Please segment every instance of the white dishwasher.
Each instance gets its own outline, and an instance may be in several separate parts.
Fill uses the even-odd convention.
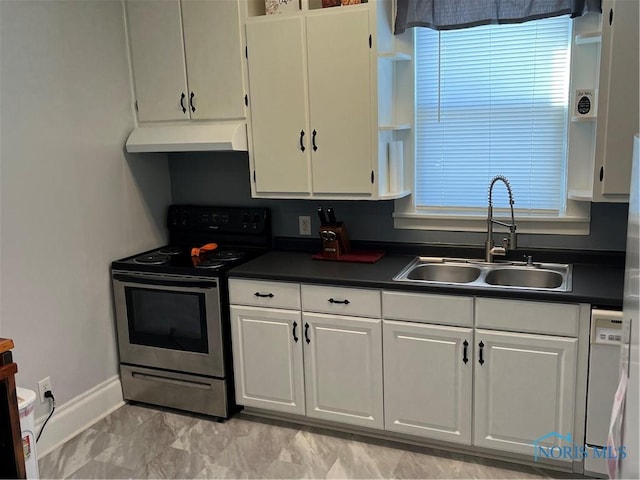
[[[608,476],[606,460],[594,454],[594,448],[600,448],[606,446],[614,395],[618,386],[622,337],[622,312],[597,309],[593,309],[591,321],[587,406],[586,431],[586,443],[588,451],[584,466],[585,474]]]

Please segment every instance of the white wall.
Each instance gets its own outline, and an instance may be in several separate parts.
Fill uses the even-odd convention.
[[[166,155],[126,156],[122,146],[134,125],[122,3],[118,0],[0,0],[1,121],[0,140],[0,336],[15,339],[14,357],[18,364],[17,384],[37,391],[37,381],[50,375],[58,406],[118,374],[109,267],[110,261],[165,242],[164,213],[170,201],[170,183]],[[46,414],[47,406],[36,401],[36,418]]]

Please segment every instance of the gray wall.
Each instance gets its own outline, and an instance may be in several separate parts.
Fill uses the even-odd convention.
[[[167,155],[124,155],[123,145],[134,124],[122,2],[117,1],[1,0],[0,5],[1,145],[0,156],[1,242],[1,336],[15,340],[14,357],[19,366],[17,385],[37,391],[37,381],[49,375],[60,412],[68,401],[114,377],[118,373],[109,267],[112,260],[166,242],[164,215],[171,198]],[[35,402],[36,418],[47,413],[48,403]],[[50,437],[45,435],[39,445],[42,454]]]
[[[312,215],[312,232],[316,232],[320,224],[314,212],[318,206],[333,206],[339,219],[346,222],[350,238],[358,240],[473,245],[483,245],[484,237],[483,233],[409,230],[393,229],[393,215],[394,201],[333,201],[252,199],[250,192],[250,179],[247,154],[239,152],[227,153],[192,153],[170,154],[169,159],[172,187],[172,199],[174,203],[189,203],[219,205],[259,205],[272,208],[274,236],[298,236],[298,215]],[[583,236],[549,235],[519,235],[518,242],[520,247],[556,248],[624,251],[626,240],[627,204],[592,204],[591,234]]]

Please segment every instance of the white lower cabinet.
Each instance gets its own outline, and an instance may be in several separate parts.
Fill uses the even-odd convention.
[[[383,325],[385,401],[385,429],[391,431],[470,445],[471,441],[472,378],[473,362],[472,358],[473,330],[469,328],[462,328],[384,320]]]
[[[306,414],[310,417],[375,428],[383,428],[382,344],[380,319],[360,318],[311,313],[303,313],[305,344],[304,358],[305,368]]]
[[[474,445],[506,451],[532,455],[535,440],[553,432],[564,436],[573,431],[574,419],[574,401],[576,381],[576,365],[577,339],[552,336],[490,331],[477,328],[475,339],[477,359],[474,365]],[[551,435],[542,444],[551,447],[558,444],[559,435]]]
[[[300,289],[299,284],[230,279],[230,311],[236,397],[237,404],[262,409],[295,414],[354,425],[383,429],[382,332],[381,319],[355,316],[373,312],[380,314],[380,292],[375,290],[333,288],[305,285],[302,297],[311,310],[316,309],[320,312],[300,312]],[[335,313],[343,311],[351,312],[353,316]]]
[[[436,440],[441,440],[514,453],[533,455],[537,439],[553,432],[564,436],[574,431],[577,374],[578,332],[581,311],[578,305],[543,302],[476,298],[384,291],[383,296],[383,316],[385,429]],[[553,434],[540,443],[549,447],[559,445],[560,437]]]
[[[576,439],[584,434],[576,417],[584,410],[575,395],[585,389],[586,371],[578,365],[578,358],[586,358],[584,326],[586,305],[385,291],[365,289],[230,279],[231,319],[236,397],[238,404],[318,419],[510,453],[532,455],[536,444],[548,447],[561,446],[562,437],[573,432]]]
[[[303,366],[303,351],[301,333],[301,315],[299,311],[241,306],[230,306],[232,339],[235,380],[236,402],[242,405],[263,408],[288,413],[305,414]]]

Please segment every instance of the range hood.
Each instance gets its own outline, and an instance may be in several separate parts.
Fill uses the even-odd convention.
[[[126,150],[131,153],[140,152],[175,152],[198,151],[247,151],[247,139],[246,124],[242,122],[235,122],[231,123],[197,124],[140,126],[134,129],[127,139]]]

